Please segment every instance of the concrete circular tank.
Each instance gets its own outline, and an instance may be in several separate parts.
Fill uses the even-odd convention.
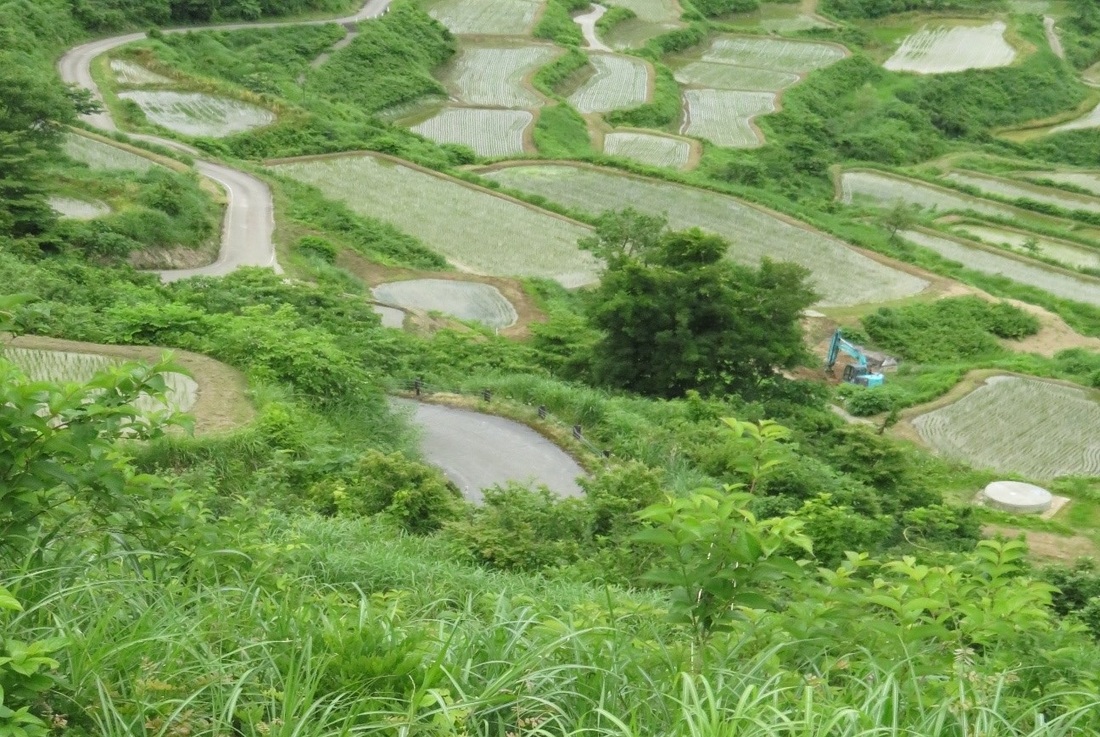
[[[1051,493],[1045,489],[1034,485],[1021,482],[1009,481],[995,481],[986,486],[982,495],[983,502],[990,507],[1014,513],[1041,513],[1050,508],[1053,500]]]

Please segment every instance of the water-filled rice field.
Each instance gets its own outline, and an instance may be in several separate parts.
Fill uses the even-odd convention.
[[[1055,296],[1100,307],[1100,280],[1064,273],[1036,261],[1020,259],[993,249],[983,248],[958,239],[912,230],[898,233],[907,241],[932,250],[947,259],[961,263],[965,267],[984,273],[1004,276],[1014,281],[1041,289]]]
[[[1028,254],[1025,245],[1029,239],[1034,238],[1038,249],[1038,255],[1055,260],[1069,267],[1083,267],[1100,269],[1100,250],[1090,248],[1070,242],[1014,229],[969,222],[963,222],[953,229],[964,236],[975,237],[981,241],[995,245],[1006,245],[1019,253]]]
[[[525,84],[525,78],[560,53],[557,47],[531,44],[522,46],[464,47],[442,77],[444,84],[454,99],[470,105],[512,108],[530,108],[542,104],[541,98]]]
[[[1037,202],[1054,205],[1067,210],[1078,210],[1096,213],[1100,213],[1100,199],[983,174],[956,171],[946,175],[949,180],[976,187],[984,193],[1013,199],[1024,198]]]
[[[604,135],[604,152],[611,155],[620,156],[653,166],[673,168],[685,168],[689,163],[691,152],[691,144],[686,140],[657,134],[628,131],[616,131]]]
[[[788,32],[808,30],[828,26],[820,20],[803,12],[800,4],[767,2],[763,2],[758,9],[744,13],[739,13],[729,16],[728,22],[735,26],[753,28],[770,32]]]
[[[701,55],[702,61],[760,69],[767,69],[796,74],[802,74],[831,65],[846,55],[840,47],[828,44],[761,37],[745,37],[723,36],[715,39]]]
[[[1050,129],[1049,133],[1057,133],[1075,130],[1079,130],[1090,129],[1100,127],[1100,104],[1093,109],[1081,117],[1063,124],[1057,125]]]
[[[343,202],[363,215],[383,220],[414,236],[464,271],[503,276],[537,276],[553,278],[569,288],[589,283],[597,279],[597,266],[592,255],[576,247],[577,240],[592,233],[588,227],[443,176],[429,173],[382,158],[362,155],[278,164],[272,167],[276,172],[317,187],[324,195]]]
[[[683,229],[697,226],[726,238],[731,244],[730,256],[739,262],[756,263],[763,257],[796,262],[810,268],[823,305],[842,305],[883,302],[916,294],[927,286],[926,281],[876,262],[826,235],[797,225],[776,215],[721,194],[659,180],[625,175],[606,169],[569,165],[520,165],[499,168],[482,174],[509,187],[543,196],[552,201],[592,214],[632,207],[651,213],[665,213],[672,228]]]
[[[1018,473],[1030,478],[1048,479],[1066,475],[1100,476],[1100,433],[1094,432],[1100,425],[1100,403],[1085,390],[1035,379],[1004,375],[988,378],[984,384],[956,402],[915,418],[912,423],[924,441],[942,455],[963,460],[974,467],[991,469],[1004,473]]]
[[[414,131],[439,143],[449,143],[467,145],[480,156],[491,158],[519,154],[524,152],[525,131],[533,120],[532,113],[522,110],[482,109],[477,108],[444,108],[434,116],[413,127]]]
[[[675,79],[682,84],[727,90],[764,91],[779,91],[797,82],[799,78],[797,74],[779,71],[738,66],[722,63],[695,61],[687,64],[675,70]]]
[[[644,61],[636,57],[599,53],[588,56],[596,72],[584,82],[569,98],[570,104],[582,113],[604,112],[634,107],[645,103],[648,97],[649,69]]]
[[[624,7],[632,10],[639,19],[658,23],[670,23],[678,21],[681,13],[678,3],[674,0],[607,0],[603,5]]]
[[[119,97],[134,102],[151,122],[164,128],[184,135],[219,138],[271,124],[275,119],[274,114],[269,110],[237,100],[192,92],[158,91],[137,90],[118,93]]]
[[[171,84],[173,80],[150,70],[140,65],[130,61],[121,59],[111,59],[110,67],[115,76],[118,83],[125,85],[154,85]]]
[[[1008,27],[1000,20],[981,25],[950,25],[925,26],[919,31],[905,38],[898,49],[884,64],[885,69],[896,71],[908,71],[923,74],[933,74],[957,72],[969,69],[983,69],[1007,66],[1013,62],[1016,52],[1003,36]]]
[[[754,117],[776,111],[776,95],[770,92],[758,92],[704,89],[689,89],[684,91],[685,117],[680,129],[680,133],[706,139],[719,146],[735,148],[752,148],[763,144],[763,138],[753,126]]]
[[[66,155],[75,160],[86,163],[91,169],[146,171],[157,165],[148,159],[113,146],[90,138],[73,133],[69,133],[64,137],[63,148]]]
[[[63,218],[78,220],[90,220],[110,213],[110,207],[101,201],[94,201],[62,196],[49,196],[48,201],[49,206]]]
[[[87,383],[98,373],[126,362],[113,357],[94,354],[24,348],[8,346],[0,349],[0,355],[21,369],[32,381]],[[167,387],[166,399],[168,407],[176,411],[188,411],[194,406],[197,396],[198,386],[193,379],[178,373],[169,373],[164,376]],[[164,405],[145,397],[136,402],[141,410],[163,409]]]
[[[1075,186],[1100,196],[1100,172],[1071,172],[1049,171],[1039,171],[1037,172],[1026,172],[1024,175],[1030,178],[1046,180],[1058,183],[1062,183]]]
[[[505,328],[515,323],[518,316],[512,304],[492,285],[476,282],[435,279],[419,279],[413,280],[385,283],[372,289],[375,299],[385,303],[405,308],[440,312],[468,321],[474,321],[496,328]]]
[[[453,33],[460,35],[525,35],[529,33],[542,6],[541,0],[442,0],[432,3],[427,9],[430,15],[437,19]]]
[[[942,211],[958,211],[971,210],[982,214],[1009,217],[1016,215],[1011,208],[945,188],[938,187],[914,180],[871,171],[846,171],[841,176],[841,201],[846,204],[867,204],[889,208],[899,202]]]

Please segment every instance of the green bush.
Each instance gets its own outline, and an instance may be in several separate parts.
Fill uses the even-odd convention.
[[[577,3],[570,0],[548,0],[545,5],[542,16],[533,33],[536,38],[547,39],[565,46],[579,46],[583,41],[583,35],[579,25],[573,21],[570,12]],[[579,4],[583,7],[588,4],[584,2]]]
[[[338,254],[338,248],[328,240],[317,236],[304,236],[297,241],[294,245],[294,250],[310,257],[317,258],[327,263],[334,263]]]

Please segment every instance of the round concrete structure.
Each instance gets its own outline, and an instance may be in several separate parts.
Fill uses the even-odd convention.
[[[1016,513],[1041,513],[1050,508],[1053,500],[1051,493],[1045,489],[1031,484],[1011,481],[995,481],[985,487],[982,496],[984,503],[993,508]]]

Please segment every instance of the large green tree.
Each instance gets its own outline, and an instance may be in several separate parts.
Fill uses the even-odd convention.
[[[606,260],[607,268],[592,300],[591,323],[603,333],[594,352],[594,373],[606,384],[653,396],[678,397],[693,389],[710,395],[730,392],[752,394],[779,369],[793,367],[805,356],[798,315],[816,299],[806,280],[809,271],[797,265],[766,260],[757,268],[739,265],[725,257],[730,245],[719,237],[694,229],[682,232],[660,232],[652,238],[654,223],[631,212],[603,220],[597,232],[597,243],[588,245]],[[623,233],[633,224],[646,228],[639,234]]]

